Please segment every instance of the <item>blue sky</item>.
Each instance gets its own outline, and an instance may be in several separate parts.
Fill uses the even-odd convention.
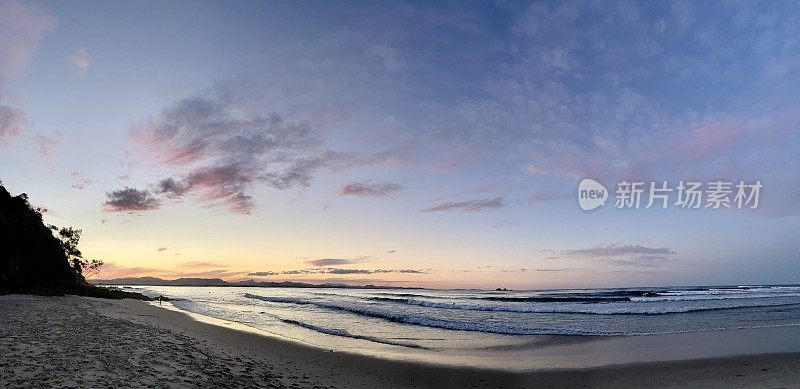
[[[433,2],[5,2],[0,7],[0,177],[12,192],[28,192],[35,204],[50,208],[47,221],[84,228],[83,252],[106,261],[105,277],[128,275],[200,276],[456,287],[507,286],[517,288],[670,284],[787,283],[800,281],[796,237],[800,231],[800,155],[800,42],[799,7],[791,2]],[[664,181],[760,180],[764,185],[759,209],[601,209],[586,213],[577,206],[576,185],[586,176],[612,187],[621,180]],[[335,267],[314,266],[318,259],[341,259]]]

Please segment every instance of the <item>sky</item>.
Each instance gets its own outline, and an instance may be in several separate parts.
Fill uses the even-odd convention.
[[[86,257],[106,262],[99,279],[142,276],[223,278],[227,280],[294,281],[450,288],[539,288],[800,283],[800,5],[795,2],[576,1],[572,2],[314,2],[97,1],[27,2],[0,0],[0,178],[12,194],[27,192],[34,206],[45,207],[47,223],[83,229],[80,247]],[[624,182],[643,182],[646,196],[653,182],[670,187],[667,207],[616,207],[616,192]],[[688,208],[677,205],[679,182],[698,182],[706,200],[713,182],[732,183],[729,206]],[[579,206],[579,182],[593,178],[608,191],[605,205],[587,212]],[[735,206],[736,184],[761,185],[757,205]]]

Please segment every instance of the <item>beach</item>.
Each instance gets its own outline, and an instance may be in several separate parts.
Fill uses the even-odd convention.
[[[0,386],[5,387],[289,387],[323,387],[344,388],[367,387],[508,388],[543,387],[796,387],[800,374],[800,353],[780,351],[791,350],[800,337],[797,327],[713,332],[697,338],[688,337],[684,340],[698,349],[705,349],[702,339],[730,345],[714,349],[709,358],[691,358],[699,353],[670,351],[668,345],[681,344],[680,337],[621,337],[594,342],[569,342],[541,348],[544,362],[547,353],[552,353],[555,365],[568,360],[571,352],[581,362],[580,352],[625,348],[638,358],[664,347],[665,360],[640,363],[628,363],[580,367],[553,367],[544,363],[527,370],[477,367],[461,362],[405,360],[402,355],[378,357],[311,346],[300,342],[268,335],[231,322],[198,319],[193,315],[153,303],[130,300],[105,300],[77,297],[42,297],[10,295],[0,297],[0,349],[4,350],[0,362]],[[740,352],[751,346],[759,355],[715,355]]]

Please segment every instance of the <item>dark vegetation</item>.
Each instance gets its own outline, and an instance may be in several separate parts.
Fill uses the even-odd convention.
[[[151,300],[144,295],[94,286],[87,282],[85,277],[96,274],[102,265],[102,261],[85,259],[78,248],[81,231],[69,227],[61,228],[44,225],[42,214],[46,210],[32,207],[25,193],[13,197],[0,182],[0,294],[19,293],[45,295],[57,295],[72,294],[85,296],[118,299],[127,298]]]

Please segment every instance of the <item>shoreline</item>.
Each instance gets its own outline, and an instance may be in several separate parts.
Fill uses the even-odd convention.
[[[123,353],[117,364],[103,367],[83,366],[90,371],[74,371],[73,377],[107,377],[106,383],[129,384],[147,381],[149,375],[126,376],[119,371],[133,370],[131,359],[124,355],[147,348],[160,368],[151,373],[169,378],[155,386],[175,386],[189,371],[198,375],[186,384],[201,385],[222,382],[258,387],[290,387],[294,384],[303,387],[509,387],[610,387],[631,386],[664,387],[699,386],[737,387],[792,386],[800,377],[800,352],[777,352],[752,355],[722,356],[665,361],[644,361],[587,367],[575,362],[576,352],[607,352],[610,343],[626,354],[641,358],[637,351],[641,340],[608,339],[536,348],[553,363],[526,370],[478,367],[460,363],[410,360],[397,355],[368,356],[355,352],[329,350],[244,329],[241,324],[221,320],[217,323],[201,321],[184,312],[134,300],[106,300],[70,297],[1,296],[0,304],[5,315],[0,323],[4,348],[12,350],[14,358],[4,357],[0,366],[0,385],[13,386],[15,376],[38,382],[25,371],[24,366],[53,365],[64,371],[62,349],[57,340],[73,326],[89,361],[107,354]],[[757,330],[736,334],[743,342],[719,348],[730,350],[787,335],[782,344],[793,345],[800,340],[800,329],[792,327],[783,333]],[[36,333],[25,333],[26,321],[45,320],[47,324]],[[204,371],[216,372],[209,376],[197,370],[196,361],[186,355],[206,355]],[[673,340],[652,336],[661,340],[644,349],[656,354]],[[718,334],[712,341],[731,341],[731,334]]]
[[[673,362],[754,355],[800,353],[800,326],[784,326],[646,335],[618,336],[610,335],[537,335],[531,343],[460,353],[401,347],[396,345],[377,344],[370,340],[347,338],[334,346],[321,344],[298,337],[292,337],[258,328],[241,323],[190,312],[176,307],[169,303],[159,306],[155,303],[131,302],[130,309],[137,310],[149,306],[177,313],[168,320],[181,322],[187,319],[234,331],[241,331],[309,348],[315,351],[333,350],[363,357],[425,364],[518,372],[544,371],[560,369],[583,369],[660,362]],[[324,333],[321,337],[338,338]],[[319,337],[319,333],[309,329],[299,329],[313,332]]]

